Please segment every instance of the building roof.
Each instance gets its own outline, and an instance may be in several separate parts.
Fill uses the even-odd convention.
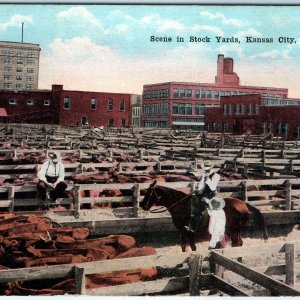
[[[0,108],[0,117],[7,117],[7,113],[5,108]]]

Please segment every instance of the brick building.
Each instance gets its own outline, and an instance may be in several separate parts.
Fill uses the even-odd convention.
[[[34,90],[38,89],[39,63],[40,51],[41,49],[38,44],[12,42],[0,41],[0,89],[15,90]]]
[[[281,99],[266,97],[259,94],[253,94],[249,95],[241,95],[222,97],[220,102],[220,106],[207,108],[205,118],[206,130],[210,132],[229,132],[235,134],[243,134],[247,133],[252,134],[267,134],[271,133],[275,136],[280,136],[288,140],[292,140],[300,138],[300,99],[293,99],[289,98],[285,99]]]
[[[224,55],[219,54],[217,64],[217,74],[215,77],[215,83],[170,82],[144,85],[143,90],[143,101],[142,126],[147,127],[169,127],[181,129],[204,129],[204,116],[207,107],[220,106],[220,97],[225,96],[250,94],[257,93],[267,98],[279,100],[286,99],[288,95],[288,90],[283,88],[274,88],[254,86],[248,86],[240,85],[240,80],[238,76],[234,71],[234,63],[232,58],[224,58]]]
[[[130,127],[132,118],[131,108],[133,100],[137,106],[136,98],[133,94],[113,93],[82,91],[64,90],[62,85],[52,85],[52,90],[20,91],[16,91],[0,90],[0,107],[5,109],[8,115],[8,122],[38,123],[67,125],[71,126],[84,124],[85,125],[111,127]]]

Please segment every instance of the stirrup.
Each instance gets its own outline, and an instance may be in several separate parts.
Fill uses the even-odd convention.
[[[187,231],[190,232],[194,233],[194,230],[189,226],[184,226]]]

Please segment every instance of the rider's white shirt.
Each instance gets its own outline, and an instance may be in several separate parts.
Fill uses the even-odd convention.
[[[209,177],[205,179],[205,176],[202,176],[201,180],[199,181],[197,186],[196,187],[197,191],[201,194],[204,190],[205,186],[206,183],[212,191],[216,191],[216,189],[221,177],[220,176],[219,174],[215,173],[214,174],[211,179]],[[208,174],[207,174],[208,176],[211,175],[212,171]]]

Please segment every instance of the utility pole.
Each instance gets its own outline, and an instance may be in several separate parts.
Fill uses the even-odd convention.
[[[23,43],[23,34],[24,22],[22,22],[22,36],[21,43]]]

